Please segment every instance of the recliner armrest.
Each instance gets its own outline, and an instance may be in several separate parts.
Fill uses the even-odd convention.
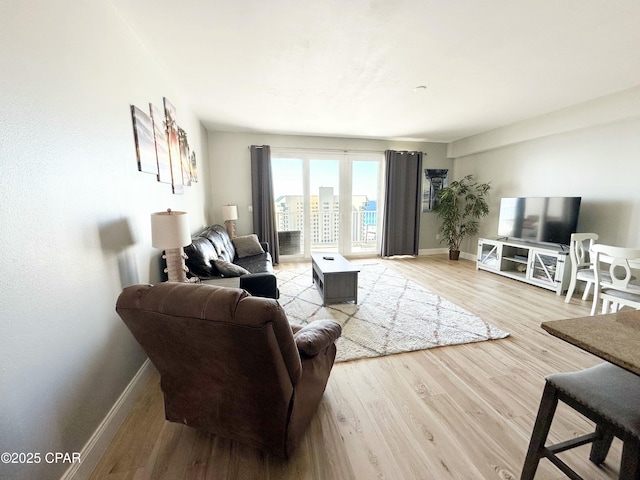
[[[342,328],[340,324],[331,320],[316,320],[305,326],[299,330],[294,334],[294,339],[300,354],[309,357],[314,357],[323,351],[337,340],[341,336]]]

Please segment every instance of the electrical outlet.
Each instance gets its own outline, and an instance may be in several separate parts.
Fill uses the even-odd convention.
[[[440,234],[436,234],[436,240],[440,240],[441,236],[440,238]]]

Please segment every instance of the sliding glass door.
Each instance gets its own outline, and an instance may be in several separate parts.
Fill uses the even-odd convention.
[[[381,224],[379,210],[381,191],[381,184],[382,162],[378,160],[371,160],[364,157],[354,157],[352,161],[352,180],[351,241],[350,247],[351,253],[373,253],[378,252]]]
[[[305,186],[308,174],[305,178],[303,158],[275,157],[272,152],[272,172],[277,231],[281,256],[301,256],[304,252],[304,245],[307,239],[303,232],[308,231],[306,219],[308,215],[305,211],[305,201],[306,191]]]
[[[321,252],[339,252],[340,233],[340,159],[323,158],[325,159],[310,158],[308,163],[310,188],[307,200],[310,207],[310,228],[308,229],[310,242],[308,251],[312,253]]]
[[[276,216],[281,256],[309,257],[312,252],[336,252],[347,255],[376,253],[379,249],[380,228],[381,224],[378,207],[381,194],[382,154],[341,153],[305,151],[291,152],[272,149],[272,162]]]

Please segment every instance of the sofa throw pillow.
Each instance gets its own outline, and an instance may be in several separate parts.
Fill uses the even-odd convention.
[[[214,263],[217,268],[223,277],[238,277],[242,275],[249,274],[250,272],[244,268],[238,265],[222,260],[215,260]]]
[[[341,325],[334,321],[330,320],[315,320],[305,326],[294,334],[294,339],[300,353],[308,357],[315,356],[325,349],[341,335],[342,329]]]
[[[258,239],[257,235],[253,234],[249,235],[237,237],[232,240],[237,253],[238,258],[243,258],[264,253],[264,251]]]

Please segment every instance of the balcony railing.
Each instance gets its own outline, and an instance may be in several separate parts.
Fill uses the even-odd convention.
[[[312,212],[311,217],[309,237],[311,241],[311,251],[318,251],[337,252],[338,248],[339,228],[339,213],[337,209],[324,212]],[[276,220],[281,248],[281,254],[299,254],[303,252],[304,236],[304,222],[303,213],[299,212],[276,211]],[[350,231],[352,253],[375,251],[377,244],[377,211],[352,211],[351,233]]]

